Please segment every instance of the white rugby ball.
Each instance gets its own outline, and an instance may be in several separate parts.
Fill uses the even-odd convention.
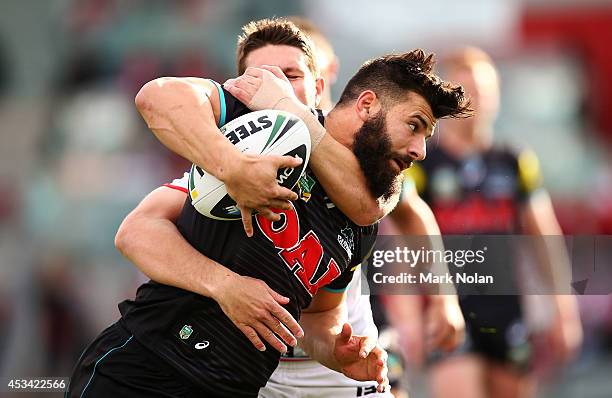
[[[291,113],[274,110],[263,110],[249,113],[230,121],[220,128],[225,137],[243,153],[284,155],[298,157],[303,160],[302,164],[296,168],[280,168],[277,175],[277,181],[282,187],[293,188],[303,174],[308,163],[311,149],[310,136],[306,125],[301,119]],[[196,165],[192,165],[189,175],[188,188],[192,204],[198,212],[208,217],[219,220],[237,220],[242,218],[235,202],[228,194],[224,183]]]

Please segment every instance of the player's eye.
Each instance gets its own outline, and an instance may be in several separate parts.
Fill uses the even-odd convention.
[[[408,123],[408,125],[412,132],[414,132],[418,129],[418,125],[415,123]]]
[[[290,80],[295,80],[300,78],[302,76],[290,75],[285,76]]]

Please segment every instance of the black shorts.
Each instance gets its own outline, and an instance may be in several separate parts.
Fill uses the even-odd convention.
[[[515,371],[522,372],[529,371],[532,358],[532,347],[523,315],[520,296],[503,296],[471,295],[460,297],[459,301],[466,325],[466,337],[464,343],[452,353],[446,353],[439,351],[433,352],[428,358],[429,364],[435,364],[446,358],[469,354],[475,354],[488,360],[512,367]]]
[[[482,295],[460,297],[460,304],[466,323],[467,339],[467,351],[481,355],[490,360],[510,365],[519,370],[527,370],[531,359],[531,347],[528,334],[523,315],[520,296],[492,296]]]
[[[71,377],[69,389],[65,397],[117,397],[209,397],[214,395],[204,393],[165,363],[165,361],[140,344],[129,331],[118,322],[105,329],[85,350],[78,361]]]

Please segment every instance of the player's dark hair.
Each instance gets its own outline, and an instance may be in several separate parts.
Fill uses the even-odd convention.
[[[384,106],[392,105],[405,96],[406,92],[414,92],[424,97],[430,106],[436,119],[448,117],[469,117],[473,113],[470,107],[470,100],[466,97],[462,87],[442,80],[432,71],[435,63],[433,54],[425,54],[423,50],[417,49],[412,51],[400,54],[389,54],[367,61],[350,80],[346,86],[338,102],[339,106],[356,100],[363,91],[370,90],[376,94]]]
[[[238,74],[243,74],[246,68],[245,64],[246,58],[250,52],[267,45],[286,45],[295,47],[301,50],[305,55],[308,68],[311,70],[314,76],[318,76],[318,68],[315,57],[314,46],[309,38],[292,22],[282,18],[273,18],[271,19],[264,19],[250,22],[242,27],[242,34],[238,36],[237,49],[237,58]]]

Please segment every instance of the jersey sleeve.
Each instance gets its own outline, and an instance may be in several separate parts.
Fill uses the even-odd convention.
[[[418,163],[414,163],[411,167],[403,171],[404,180],[403,181],[400,193],[400,202],[404,199],[405,192],[409,190],[415,189],[419,195],[423,195],[426,188],[427,180],[427,176],[423,166]]]
[[[251,112],[251,110],[243,103],[236,98],[228,91],[215,81],[211,80],[217,88],[219,94],[220,104],[220,110],[219,127],[223,126],[230,121],[239,117],[243,115]]]
[[[519,194],[521,199],[526,199],[534,192],[542,187],[542,177],[538,159],[535,153],[531,150],[526,149],[519,152],[516,157],[518,172],[517,170],[519,189]]]
[[[341,273],[340,276],[327,285],[323,287],[323,289],[332,292],[342,292],[346,290],[348,285],[351,281],[353,277],[355,270],[358,266],[350,266]]]
[[[352,279],[355,271],[363,261],[369,257],[374,247],[378,230],[378,223],[364,227],[360,227],[360,237],[357,242],[357,246],[354,252],[348,268],[337,278],[329,284],[324,287],[324,289],[334,292],[340,292],[345,290]]]
[[[359,246],[351,262],[351,266],[353,267],[357,266],[365,261],[371,254],[374,248],[376,241],[378,230],[378,222],[367,227],[361,227],[361,237],[358,243]]]
[[[188,183],[189,173],[185,172],[183,176],[180,178],[174,179],[172,182],[163,184],[163,186],[173,189],[188,193]]]

